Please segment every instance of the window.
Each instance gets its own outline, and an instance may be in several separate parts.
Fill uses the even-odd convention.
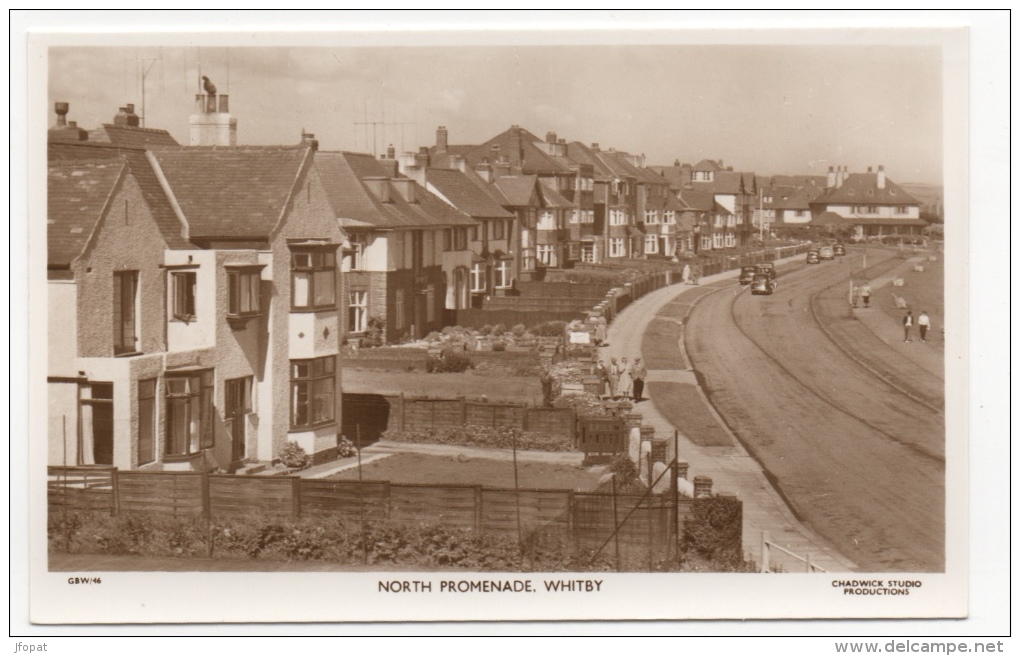
[[[577,209],[571,211],[569,221],[569,223],[574,224],[579,224],[579,213]]]
[[[622,257],[625,255],[624,244],[624,238],[611,238],[609,241],[609,257]]]
[[[349,235],[350,250],[350,270],[355,271],[360,271],[364,269],[364,251],[366,244],[366,237],[363,235]]]
[[[187,322],[195,318],[196,314],[195,305],[195,296],[197,273],[193,271],[172,272],[173,317],[177,320]]]
[[[898,214],[908,214],[908,207],[906,206],[896,206],[895,209],[895,213]]]
[[[582,244],[581,251],[581,261],[585,263],[595,263],[595,258],[594,245],[590,243]]]
[[[454,229],[448,228],[443,230],[443,251],[453,251],[453,237]]]
[[[706,250],[710,250],[712,247],[712,240],[711,236],[707,235],[702,235],[700,239],[700,248]]]
[[[664,223],[668,225],[676,225],[676,211],[670,210],[665,212],[664,219]]]
[[[455,239],[454,246],[456,250],[467,250],[468,234],[468,228],[456,228],[454,233]]]
[[[511,287],[511,261],[507,259],[503,259],[496,262],[494,287],[503,289]]]
[[[122,271],[114,273],[113,290],[114,355],[134,353],[138,351],[137,294],[138,288],[138,271]]]
[[[505,238],[505,222],[502,220],[496,220],[492,222],[492,239],[497,240],[501,240]]]
[[[334,422],[335,413],[335,356],[327,356],[321,358],[291,361],[291,429],[305,429]]]
[[[486,290],[485,268],[482,262],[476,262],[472,264],[471,273],[471,291],[474,293],[480,293]]]
[[[658,239],[657,235],[651,234],[645,236],[645,254],[654,254],[658,253]]]
[[[594,223],[594,210],[586,210],[584,213],[584,222],[590,224]]]
[[[198,453],[202,449],[212,447],[214,442],[213,425],[213,402],[214,380],[213,372],[210,370],[196,373],[167,375],[166,386],[167,411],[166,418],[166,456],[186,456]]]
[[[260,311],[260,276],[261,266],[254,267],[232,267],[227,269],[228,283],[228,303],[227,314],[228,318],[246,317],[258,315]]]
[[[394,320],[396,329],[400,329],[404,328],[406,320],[405,315],[405,297],[403,289],[396,289],[394,294],[395,314]]]
[[[351,291],[349,294],[348,317],[348,331],[354,333],[360,333],[367,330],[367,291]]]
[[[807,214],[808,213],[804,210],[796,210],[794,213],[796,217],[804,218]]]
[[[475,225],[470,228],[470,241],[479,241],[479,234],[478,225]]]
[[[334,245],[322,248],[292,251],[292,310],[309,310],[336,309],[335,286],[336,261]]]
[[[521,256],[522,270],[527,271],[533,271],[536,265],[535,258],[535,251],[531,248],[522,248]]]
[[[543,230],[555,230],[557,227],[555,215],[553,211],[542,211],[539,217],[538,229]]]
[[[138,380],[138,465],[149,463],[155,461],[156,409],[156,379]]]
[[[427,285],[425,292],[426,316],[426,322],[431,323],[435,321],[436,317],[435,285],[431,283]]]
[[[618,210],[610,210],[610,225],[620,226],[621,225],[626,225],[626,216],[625,211],[616,209]]]
[[[645,223],[650,224],[659,224],[659,216],[657,210],[647,210],[645,213]]]
[[[554,246],[549,244],[537,245],[537,254],[539,262],[546,266],[555,267],[557,263],[555,253]]]

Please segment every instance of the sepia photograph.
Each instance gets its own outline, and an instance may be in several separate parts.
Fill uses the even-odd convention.
[[[44,624],[231,622],[965,617],[967,613],[968,65],[966,29],[488,33],[88,33],[31,35],[29,114],[31,349],[31,500],[32,621]]]

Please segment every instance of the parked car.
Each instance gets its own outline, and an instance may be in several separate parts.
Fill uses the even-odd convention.
[[[819,258],[822,260],[834,260],[834,254],[833,247],[829,246],[822,246],[819,250]]]
[[[749,285],[753,280],[754,276],[757,272],[757,267],[753,266],[743,266],[741,270],[738,280],[741,285]]]
[[[818,264],[820,261],[819,254],[818,250],[809,250],[806,255],[806,264]]]
[[[832,246],[833,252],[835,256],[845,256],[846,254],[845,246],[841,243],[837,243]]]
[[[776,280],[765,274],[759,273],[754,276],[751,285],[751,291],[752,295],[757,295],[764,294],[769,295],[773,294],[777,286]]]
[[[776,276],[776,271],[773,262],[766,262],[758,265],[756,269],[756,274],[766,275],[770,280],[774,280]]]

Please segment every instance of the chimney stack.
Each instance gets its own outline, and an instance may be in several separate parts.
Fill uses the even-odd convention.
[[[57,117],[56,128],[62,128],[67,126],[66,117],[69,111],[69,102],[56,102],[54,107]]]
[[[452,152],[449,156],[449,166],[451,169],[458,170],[464,173],[468,172],[467,162],[464,156],[460,154],[454,154]]]
[[[835,188],[841,188],[844,180],[844,166],[837,166],[837,169],[835,179]]]
[[[313,133],[308,133],[302,128],[301,139],[301,144],[310,147],[314,151],[318,151],[318,141]]]
[[[885,172],[884,165],[878,165],[877,180],[877,189],[886,189],[886,177]]]
[[[592,143],[591,144],[591,149],[597,151],[601,150],[598,142],[594,142]]]
[[[826,187],[827,189],[831,189],[835,187],[836,175],[833,166],[829,166],[828,169]]]
[[[393,144],[389,144],[386,150],[386,159],[391,160],[395,160],[395,149]]]
[[[868,166],[867,171],[867,173],[871,174],[873,171],[872,167],[870,166]]]
[[[546,133],[546,142],[552,144],[557,143],[557,136],[556,132],[550,131]]]
[[[446,152],[448,148],[448,132],[446,126],[438,126],[436,133],[436,152],[441,153]]]
[[[493,181],[494,179],[492,166],[487,158],[483,158],[474,168],[476,174],[488,183]]]

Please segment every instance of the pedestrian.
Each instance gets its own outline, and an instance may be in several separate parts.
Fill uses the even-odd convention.
[[[543,367],[540,380],[542,389],[544,407],[552,407],[553,403],[553,385],[555,380],[550,367]]]
[[[595,328],[595,340],[597,346],[605,346],[607,337],[607,323],[605,317],[601,315],[598,315],[595,320],[596,325]]]
[[[851,304],[854,308],[858,307],[858,302],[860,294],[860,290],[857,284],[853,284],[852,288],[851,297]]]
[[[612,356],[608,372],[609,377],[610,395],[611,399],[616,400],[618,396],[620,373],[620,368],[616,358]]]
[[[903,319],[904,335],[904,342],[911,342],[911,332],[913,325],[913,319],[912,312],[908,310],[906,314]]]
[[[685,284],[690,284],[691,276],[691,267],[689,263],[685,263],[682,272],[682,282]]]
[[[917,323],[918,325],[920,340],[922,343],[926,343],[926,336],[931,324],[929,316],[926,311],[922,311],[918,317]]]
[[[599,360],[596,366],[594,373],[599,379],[600,383],[600,398],[604,397],[606,391],[610,384],[609,372],[602,360]]]
[[[868,308],[869,306],[871,291],[869,283],[865,282],[860,289],[860,297],[863,304],[864,308]]]
[[[626,399],[630,398],[632,393],[632,379],[627,357],[622,357],[620,363],[620,372],[618,386],[618,394],[621,398]]]
[[[700,279],[702,272],[702,267],[700,263],[695,263],[692,273],[692,284],[696,285],[700,285]]]
[[[635,357],[630,373],[630,377],[633,385],[633,399],[635,403],[642,402],[642,397],[644,384],[647,374],[647,370],[640,357]]]

